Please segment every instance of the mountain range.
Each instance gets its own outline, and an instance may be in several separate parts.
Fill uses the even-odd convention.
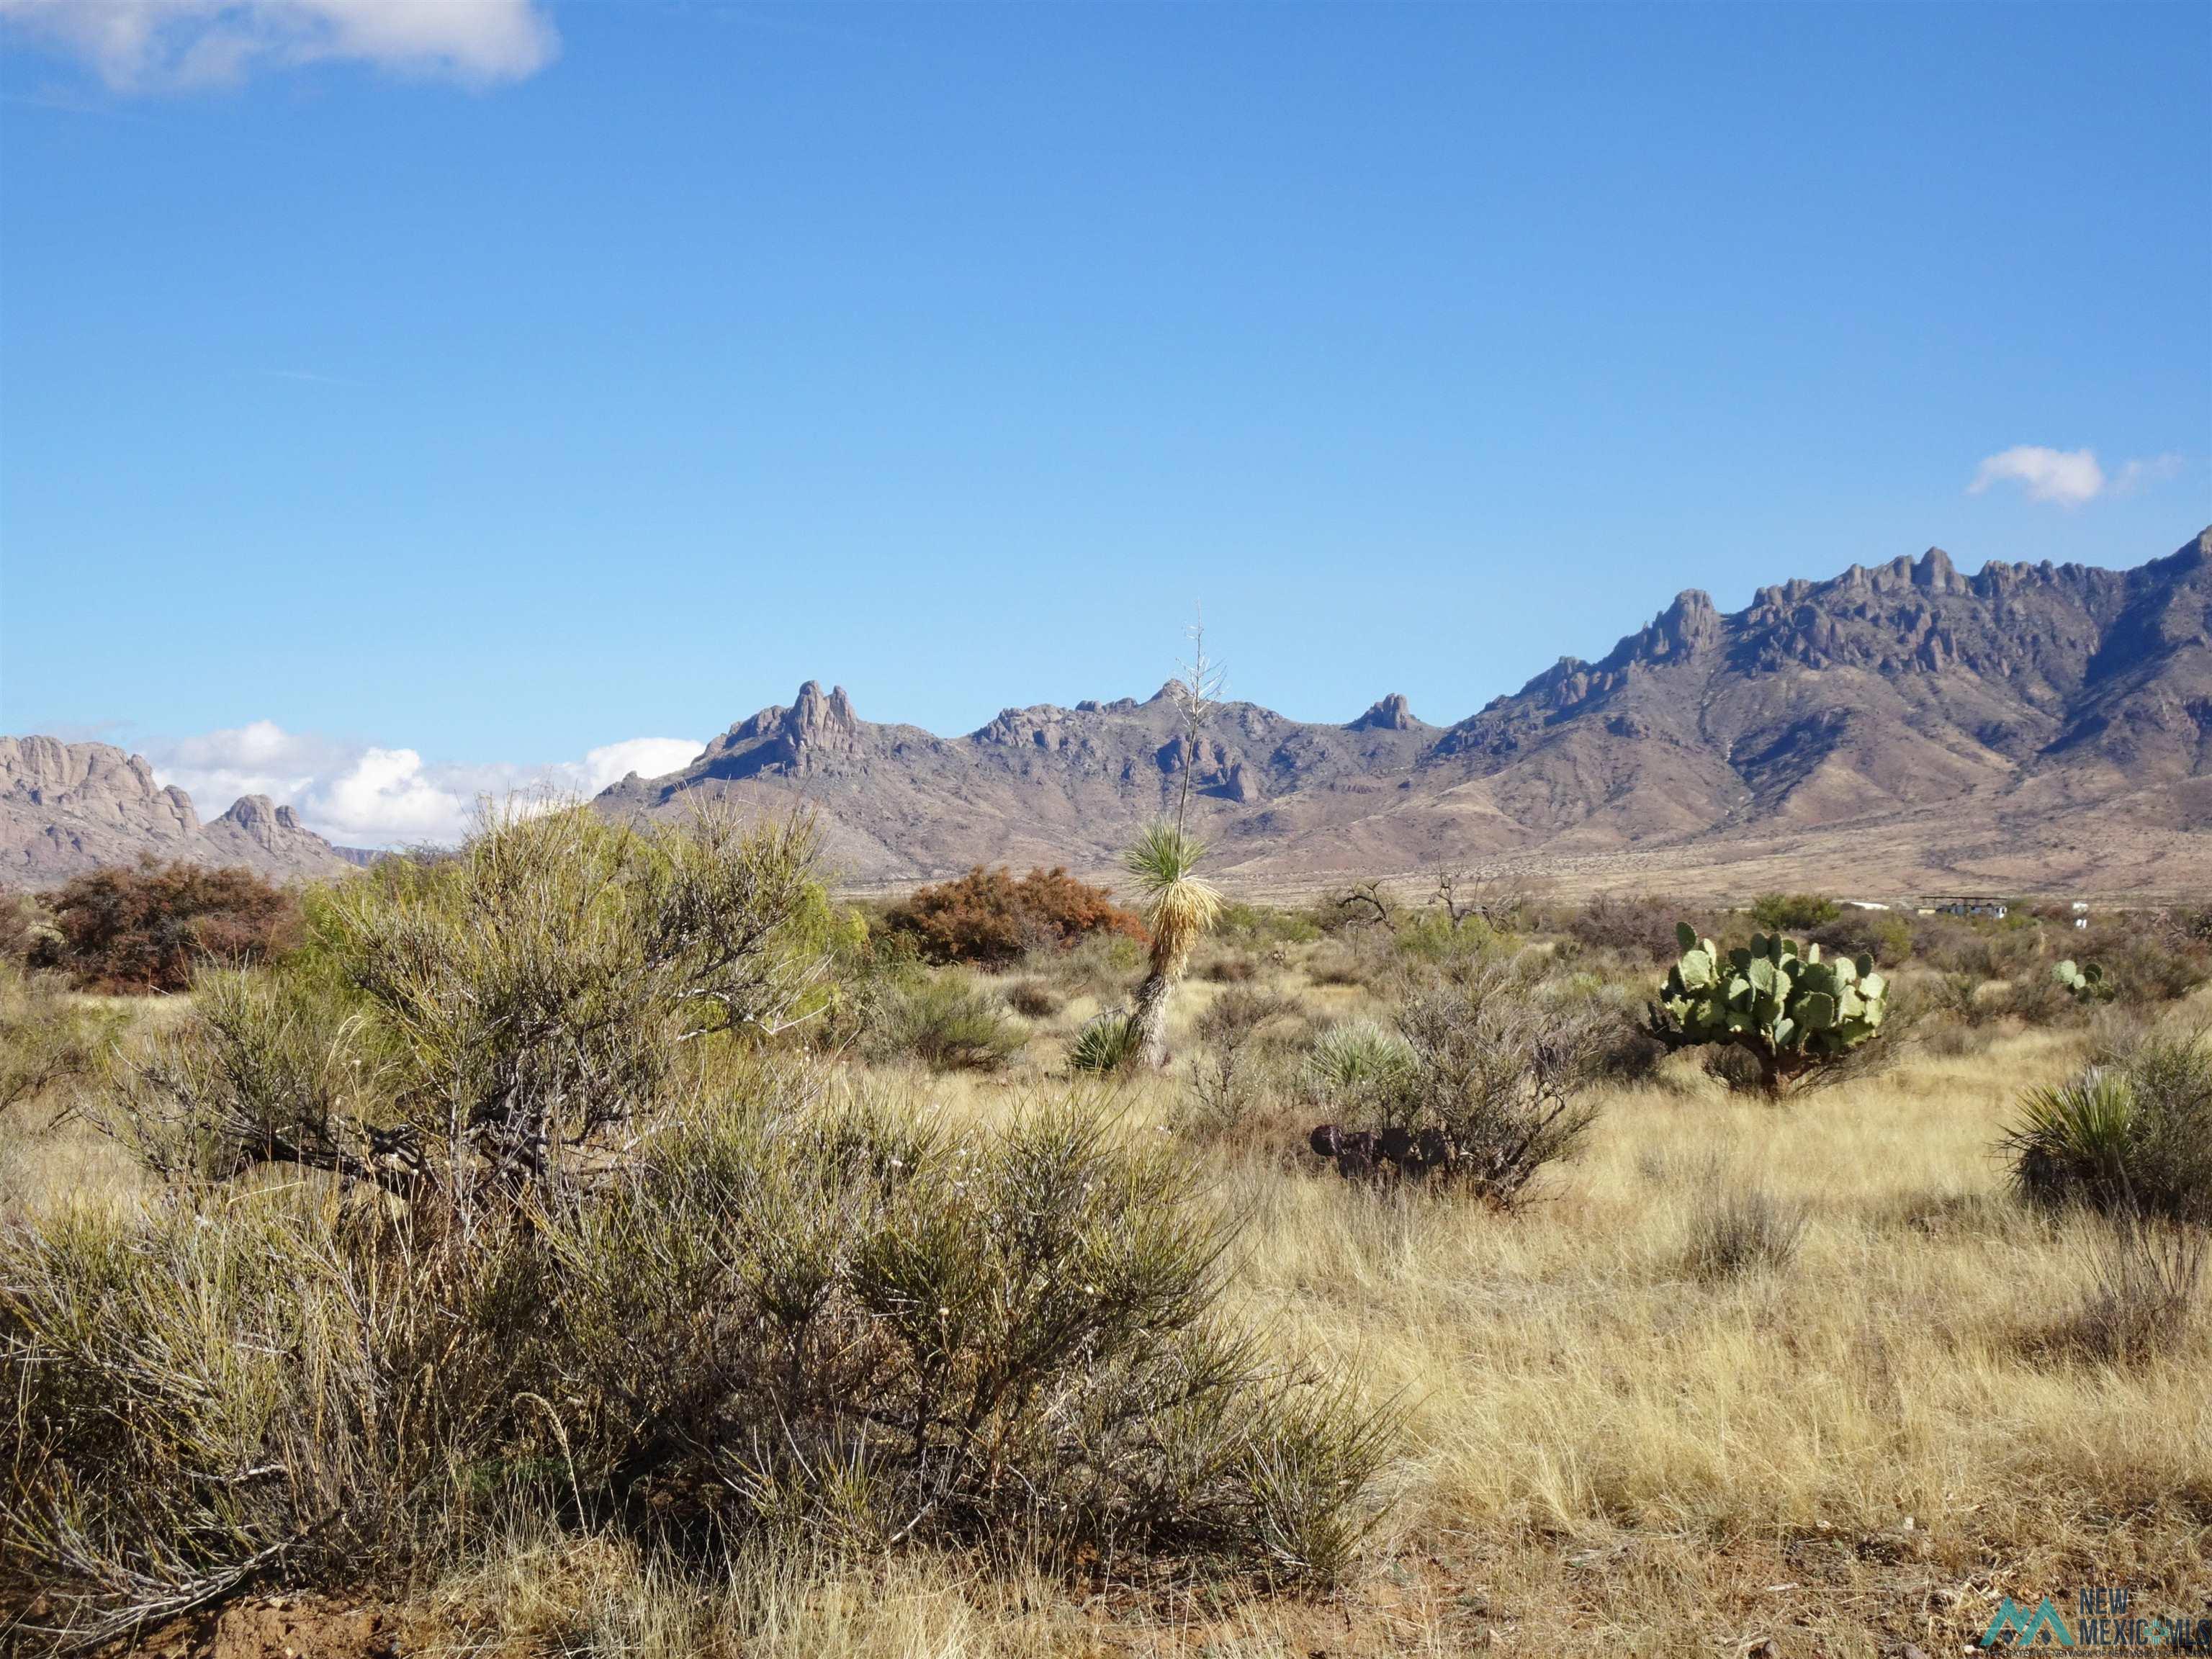
[[[1234,887],[1292,890],[1347,878],[1516,867],[1579,888],[1636,885],[1723,895],[1798,885],[1879,896],[2059,890],[2115,896],[2175,894],[2212,886],[2212,528],[2175,552],[2130,569],[1992,562],[1967,577],[1942,551],[1760,589],[1744,610],[1723,613],[1703,592],[1686,591],[1595,662],[1570,657],[1455,725],[1429,725],[1394,694],[1343,725],[1298,721],[1246,702],[1218,704],[1194,746],[1172,696],[1012,708],[959,738],[860,719],[843,690],[816,684],[732,726],[680,772],[616,783],[594,805],[620,817],[666,820],[710,799],[778,814],[803,805],[817,813],[831,863],[854,885],[899,885],[998,860],[1108,872],[1133,830],[1170,805],[1186,783],[1216,873]],[[103,745],[0,740],[0,852],[20,880],[77,859],[119,857],[157,830],[187,856],[231,856],[288,874],[333,867],[342,855],[258,797],[201,827],[179,791],[156,791],[143,762]],[[130,773],[144,786],[128,813],[85,812],[86,789],[21,784],[29,745],[46,775]]]
[[[112,745],[32,736],[0,738],[0,879],[32,888],[52,885],[100,866],[133,863],[144,855],[218,866],[243,866],[280,878],[333,875],[352,869],[365,855],[337,848],[304,826],[293,808],[255,793],[241,797],[217,818],[204,823],[184,789],[158,786],[149,763]]]

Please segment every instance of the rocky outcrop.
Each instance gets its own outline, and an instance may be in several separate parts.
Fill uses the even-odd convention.
[[[157,784],[149,762],[112,745],[33,736],[0,738],[0,881],[31,887],[52,885],[100,865],[135,863],[143,856],[250,868],[278,879],[329,875],[354,867],[342,854],[303,825],[294,811],[257,795],[242,798],[216,819],[204,824],[185,791]]]

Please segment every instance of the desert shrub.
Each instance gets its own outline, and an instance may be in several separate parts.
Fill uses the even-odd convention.
[[[1401,908],[1398,897],[1387,884],[1376,879],[1354,882],[1324,896],[1317,903],[1312,915],[1323,930],[1329,933],[1378,928],[1387,932],[1397,926]]]
[[[34,951],[57,939],[52,926],[41,904],[32,896],[0,883],[0,965],[11,964],[21,969],[31,964]]]
[[[237,965],[269,960],[298,941],[299,907],[294,896],[247,870],[206,868],[181,861],[163,865],[149,859],[134,868],[105,867],[72,878],[50,899],[52,933],[33,951],[36,964],[61,971],[82,988],[111,992],[176,992],[187,988],[196,966],[206,960]]]
[[[1138,1054],[1140,1037],[1127,1009],[1118,1007],[1101,1012],[1085,1023],[1070,1046],[1068,1058],[1071,1067],[1077,1072],[1097,1073],[1118,1073],[1131,1065]]]
[[[2148,927],[2128,932],[2100,945],[2098,957],[2102,982],[2115,1000],[2138,1005],[2178,1001],[2212,976],[2212,953],[2201,945],[2176,938],[2162,928]]]
[[[1197,1049],[1186,1088],[1187,1104],[1182,1127],[1204,1139],[1230,1133],[1243,1123],[1261,1097],[1277,1083],[1283,1044],[1273,1038],[1301,1018],[1297,1003],[1279,995],[1236,985],[1213,999],[1194,1024]]]
[[[1114,905],[1108,890],[1078,881],[1063,868],[1034,869],[1018,879],[1005,866],[989,869],[978,866],[958,879],[918,889],[884,918],[888,929],[913,938],[923,959],[934,963],[964,963],[995,969],[1010,964],[1030,950],[1066,949],[1086,936],[1103,933],[1142,939],[1145,932],[1136,915]]]
[[[914,1060],[938,1072],[999,1070],[1026,1045],[1028,1032],[991,992],[957,970],[921,970],[885,981],[874,1002],[863,1042],[871,1057],[880,1060]]]
[[[1595,1073],[1605,1018],[1587,1001],[1545,983],[1530,959],[1490,957],[1468,962],[1413,994],[1399,1012],[1396,1032],[1410,1058],[1377,1093],[1371,1119],[1353,1125],[1324,1124],[1309,1143],[1346,1175],[1395,1173],[1459,1187],[1504,1210],[1525,1201],[1534,1179],[1547,1165],[1571,1155],[1597,1114],[1581,1097]]]
[[[1245,951],[1231,948],[1209,951],[1194,965],[1194,977],[1211,982],[1223,984],[1245,984],[1258,977],[1258,964],[1251,955]]]
[[[751,829],[718,815],[655,834],[579,811],[491,817],[456,856],[431,863],[389,860],[318,899],[308,945],[280,973],[203,973],[191,1015],[157,1043],[108,1122],[161,1168],[214,1173],[265,1160],[300,1164],[463,1206],[562,1181],[584,1146],[683,1091],[695,1044],[757,1043],[820,1016],[828,963],[827,903],[813,878],[814,831],[805,820]]]
[[[1399,955],[1415,963],[1438,963],[1460,956],[1477,954],[1493,947],[1498,937],[1491,925],[1480,915],[1468,915],[1455,918],[1441,908],[1431,907],[1398,927],[1394,942]]]
[[[854,1108],[780,1121],[724,1112],[690,1118],[601,1202],[562,1222],[551,1242],[567,1279],[562,1390],[577,1406],[579,1473],[667,1521],[691,1513],[713,1526],[799,1527],[870,1539],[979,1539],[1018,1525],[1048,1545],[1160,1547],[1221,1555],[1294,1576],[1334,1572],[1367,1520],[1367,1489],[1388,1438],[1346,1400],[1285,1382],[1220,1310],[1222,1237],[1206,1218],[1188,1164],[1167,1149],[1127,1151],[1091,1110],[1061,1105],[963,1140]],[[1335,1540],[1320,1556],[1291,1540]]]
[[[1007,1004],[1017,1014],[1030,1019],[1046,1019],[1060,1012],[1065,1005],[1063,997],[1052,986],[1039,980],[1023,980],[1008,986],[1005,993]]]
[[[1817,894],[1771,892],[1759,896],[1748,908],[1752,920],[1767,932],[1804,932],[1837,921],[1842,908],[1833,901]]]
[[[1710,1279],[1726,1278],[1757,1269],[1780,1269],[1794,1259],[1808,1218],[1802,1205],[1777,1198],[1761,1188],[1735,1188],[1716,1178],[1708,1182],[1693,1207],[1685,1254],[1686,1267],[1696,1277]]]
[[[1322,937],[1322,930],[1311,914],[1269,905],[1238,901],[1224,901],[1214,930],[1216,936],[1246,951],[1267,952],[1286,945],[1311,943]]]
[[[328,1200],[291,1191],[181,1191],[128,1211],[88,1206],[0,1233],[0,1383],[16,1407],[0,1420],[0,1603],[45,1598],[58,1635],[95,1638],[179,1609],[220,1600],[264,1574],[355,1585],[471,1535],[462,1488],[548,1464],[549,1447],[517,1397],[532,1388],[544,1302],[515,1234],[428,1243],[419,1232],[371,1225]]]
[[[1649,896],[1604,894],[1587,901],[1566,922],[1567,936],[1592,951],[1616,952],[1631,959],[1656,963],[1673,961],[1676,954],[1676,921],[1687,912],[1676,902]]]
[[[1830,921],[1805,929],[1808,941],[1819,944],[1826,952],[1852,957],[1869,955],[1892,964],[1901,964],[1913,958],[1917,937],[1911,917],[1896,910],[1870,910],[1846,905]]]
[[[0,960],[0,1113],[64,1087],[88,1082],[100,1077],[107,1064],[123,1023],[118,1013],[85,1007],[70,996],[55,976],[29,972],[17,965]]]
[[[2203,1036],[2180,1037],[2153,1033],[2135,1039],[2064,1084],[2027,1091],[2002,1144],[2011,1159],[2014,1186],[2029,1201],[2048,1208],[2080,1204],[2107,1213],[2212,1222],[2212,1047]]]
[[[2044,969],[2046,954],[2044,929],[2030,921],[2018,926],[1986,918],[1915,917],[1916,954],[1929,965],[1943,973],[1969,975],[1979,982],[2014,979]]]
[[[2038,1356],[2110,1365],[2138,1364],[2185,1340],[2202,1310],[2202,1290],[2211,1234],[2201,1226],[2148,1222],[2123,1214],[2105,1234],[2093,1234],[2093,1284],[2080,1306],[2052,1326],[2028,1332],[2026,1347]]]
[[[1984,1012],[1999,1012],[2033,1027],[2048,1027],[2074,1020],[2094,997],[2078,994],[2049,972],[2029,974],[2004,986],[2000,995],[1988,1002]]]
[[[62,1633],[94,1638],[181,1607],[218,1601],[268,1573],[303,1589],[410,1577],[523,1522],[628,1534],[667,1570],[716,1571],[714,1544],[788,1534],[878,1546],[1033,1537],[1046,1546],[1173,1548],[1292,1577],[1330,1577],[1374,1518],[1370,1484],[1389,1446],[1390,1422],[1274,1365],[1222,1305],[1224,1234],[1171,1150],[1131,1151],[1093,1113],[1061,1106],[963,1141],[890,1113],[825,1103],[823,1078],[759,1060],[750,1091],[673,1106],[631,1152],[545,1204],[447,1228],[419,1204],[392,1215],[344,1204],[334,1188],[174,1186],[143,1207],[81,1209],[0,1234],[0,1603],[42,1603]]]

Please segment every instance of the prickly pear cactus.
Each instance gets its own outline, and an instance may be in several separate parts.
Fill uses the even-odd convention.
[[[1677,933],[1681,956],[1668,974],[1653,1018],[1653,1030],[1671,1045],[1735,1044],[1758,1056],[1769,1089],[1778,1093],[1796,1077],[1877,1036],[1887,1012],[1888,985],[1869,956],[1823,960],[1819,945],[1801,945],[1779,935],[1755,935],[1750,946],[1723,953],[1715,943],[1681,924]]]
[[[2111,997],[2112,988],[2106,984],[2101,967],[2094,963],[2079,966],[2070,958],[2054,964],[2053,977],[2080,1001],[2102,1001]]]

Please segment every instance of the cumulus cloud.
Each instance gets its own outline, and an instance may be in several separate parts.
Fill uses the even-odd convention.
[[[240,794],[257,793],[296,807],[307,825],[339,845],[379,848],[453,844],[465,836],[482,799],[579,799],[595,794],[630,772],[654,777],[678,769],[699,754],[703,744],[683,738],[636,738],[590,750],[582,758],[534,766],[509,763],[465,765],[427,763],[415,749],[343,743],[310,733],[290,732],[266,720],[147,746],[159,782],[185,787],[204,818],[221,812]]]
[[[0,21],[85,61],[112,90],[126,93],[233,86],[257,70],[343,61],[481,85],[526,78],[550,63],[558,49],[558,34],[534,0],[0,0]]]
[[[2087,448],[2069,452],[2042,446],[2018,446],[1984,459],[1969,489],[1969,494],[1982,494],[1998,482],[2021,483],[2030,500],[2075,507],[2096,497],[2106,489],[2106,476],[2094,453]]]

